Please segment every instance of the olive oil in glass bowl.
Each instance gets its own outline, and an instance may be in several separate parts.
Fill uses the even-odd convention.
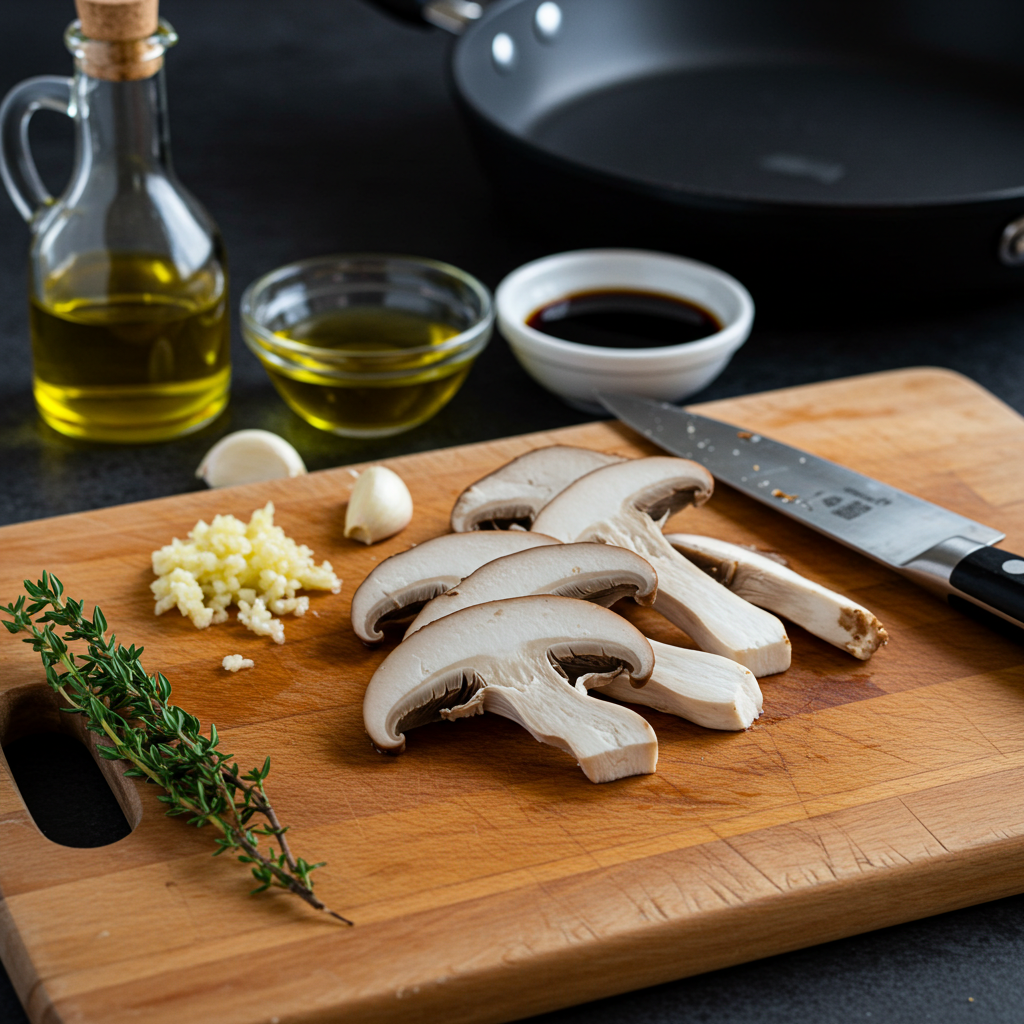
[[[454,396],[491,336],[494,316],[490,293],[479,281],[455,267],[429,260],[402,256],[350,255],[309,259],[277,269],[250,285],[241,299],[242,332],[248,347],[257,355],[282,399],[297,413],[313,425],[342,436],[367,438],[388,436],[411,429],[432,417]]]

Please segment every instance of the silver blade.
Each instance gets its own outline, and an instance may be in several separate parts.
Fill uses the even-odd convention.
[[[901,567],[941,542],[957,535],[987,546],[1002,539],[1004,534],[823,458],[732,425],[653,400],[617,395],[598,395],[600,401],[621,420],[673,454],[702,463],[716,479],[834,539],[894,568]]]

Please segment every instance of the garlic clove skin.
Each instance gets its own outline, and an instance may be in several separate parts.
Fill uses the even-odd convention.
[[[368,545],[392,536],[406,527],[412,519],[413,507],[411,495],[403,480],[390,469],[380,465],[371,467],[360,474],[353,489],[346,512],[344,536]]]
[[[305,474],[307,470],[300,455],[290,443],[272,432],[258,429],[245,429],[226,435],[207,452],[196,472],[196,477],[203,479],[211,489],[292,477]]]

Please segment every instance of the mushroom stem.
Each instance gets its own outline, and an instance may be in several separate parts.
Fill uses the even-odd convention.
[[[783,626],[776,617],[746,602],[742,597],[721,586],[673,549],[655,527],[644,539],[649,545],[641,554],[650,561],[658,574],[659,588],[654,607],[662,615],[689,635],[701,650],[728,658],[747,668],[758,678],[788,670],[791,660],[791,645]]]
[[[620,700],[649,707],[684,718],[706,728],[733,731],[747,729],[762,712],[762,694],[754,674],[734,661],[717,655],[677,647],[649,639],[656,658],[654,672],[643,688],[635,689],[627,681],[618,678],[593,688],[599,693]]]
[[[712,538],[685,534],[665,534],[666,542],[735,594],[756,605],[783,616],[824,640],[862,660],[866,660],[888,640],[888,634],[880,621],[867,609],[850,599],[804,577],[776,561],[750,549]]]
[[[587,778],[593,783],[602,783],[633,775],[654,773],[657,762],[657,739],[646,720],[621,705],[595,700],[560,676],[544,659],[544,663],[531,663],[532,673],[517,686],[507,684],[486,686],[478,693],[478,700],[440,712],[442,717],[450,720],[486,710],[512,720],[527,730],[539,742],[554,746],[574,756]],[[635,692],[627,677],[623,681],[624,688]]]

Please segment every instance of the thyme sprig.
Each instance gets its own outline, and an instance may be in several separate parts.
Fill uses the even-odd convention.
[[[25,595],[0,610],[11,618],[0,620],[11,634],[29,633],[25,639],[41,657],[49,684],[63,699],[62,711],[84,715],[88,729],[108,741],[96,745],[100,757],[131,762],[124,775],[147,780],[165,790],[156,798],[167,805],[167,816],[189,815],[188,823],[200,827],[211,825],[218,831],[214,856],[236,850],[238,860],[249,865],[258,884],[253,894],[275,887],[290,891],[315,908],[349,925],[353,922],[330,910],[314,893],[310,874],[324,862],[312,864],[292,853],[286,835],[288,828],[281,825],[264,789],[271,759],[241,775],[237,763],[219,749],[219,737],[214,723],[204,737],[199,719],[170,703],[171,685],[163,674],[147,675],[141,665],[142,648],[118,644],[114,634],[107,635],[107,622],[100,608],[95,606],[91,620],[84,616],[83,602],[63,597],[63,584],[47,571],[36,584],[24,580]],[[76,655],[67,645],[84,640],[87,651]],[[263,838],[270,839],[266,852],[259,847]]]

